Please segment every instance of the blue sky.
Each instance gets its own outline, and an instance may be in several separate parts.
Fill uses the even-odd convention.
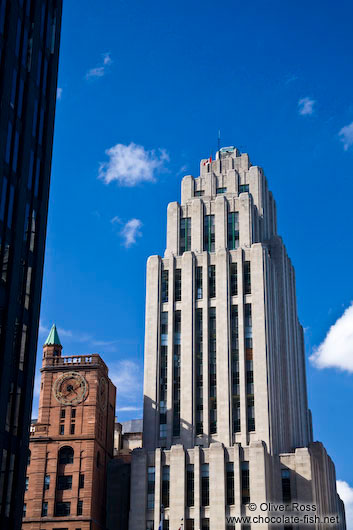
[[[194,1],[167,2],[78,0],[64,3],[63,22],[51,190],[39,345],[53,321],[57,322],[65,354],[99,352],[109,365],[114,381],[118,383],[118,414],[120,421],[141,416],[144,322],[145,265],[148,255],[164,253],[167,203],[180,198],[180,180],[184,174],[198,175],[199,159],[214,154],[217,147],[217,130],[221,129],[222,145],[235,145],[249,154],[252,163],[263,167],[277,202],[278,226],[296,270],[299,316],[304,327],[308,359],[320,345],[316,364],[308,360],[309,403],[313,413],[315,438],[323,442],[336,464],[338,478],[353,487],[351,402],[353,389],[353,311],[348,310],[353,300],[352,263],[353,130],[352,3],[323,1],[269,2]],[[138,164],[138,171],[131,171],[131,163]],[[331,338],[324,339],[332,326]],[[347,490],[353,501],[353,490]]]

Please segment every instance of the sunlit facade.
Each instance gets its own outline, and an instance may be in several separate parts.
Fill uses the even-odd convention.
[[[318,504],[320,514],[340,513],[341,521],[339,528],[345,528],[342,504],[336,492],[334,466],[320,443],[313,443],[311,421],[307,400],[303,332],[297,316],[294,270],[277,230],[275,202],[262,169],[251,164],[248,156],[231,147],[221,149],[214,160],[201,160],[199,177],[185,176],[182,182],[181,202],[168,205],[167,245],[164,257],[151,256],[147,265],[143,449],[134,450],[132,462],[130,530],[157,529],[163,513],[164,530],[178,530],[182,523],[184,530],[218,530],[247,528],[229,518],[250,514],[249,503],[305,501]],[[256,528],[272,528],[265,523]],[[270,515],[269,508],[261,515]]]

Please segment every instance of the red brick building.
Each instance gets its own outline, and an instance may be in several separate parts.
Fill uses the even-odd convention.
[[[28,460],[24,513],[22,530],[105,530],[106,478],[107,463],[113,456],[115,405],[116,390],[108,376],[108,368],[98,354],[78,356],[62,356],[62,347],[54,324],[43,348],[43,356],[38,421],[32,424]]]

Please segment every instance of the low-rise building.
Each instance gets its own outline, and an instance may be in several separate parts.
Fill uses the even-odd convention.
[[[116,421],[114,433],[114,458],[108,463],[107,484],[107,519],[106,524],[108,530],[128,530],[128,524],[130,504],[131,457],[133,449],[142,448],[142,437],[143,419],[135,419],[120,423]]]
[[[143,419],[135,419],[120,423],[116,421],[115,423],[114,436],[114,456],[126,456],[131,454],[132,450],[142,447],[142,439]]]
[[[115,405],[116,390],[108,375],[108,368],[99,355],[62,356],[62,346],[54,324],[43,348],[43,355],[38,420],[33,421],[30,431],[30,439],[26,483],[24,518],[22,524],[22,530],[103,530],[106,526],[106,491],[108,463],[113,457]]]

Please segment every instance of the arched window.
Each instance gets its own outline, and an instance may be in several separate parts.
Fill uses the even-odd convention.
[[[59,454],[59,464],[71,464],[73,463],[74,455],[74,450],[71,448],[73,447],[65,446],[60,449]]]

